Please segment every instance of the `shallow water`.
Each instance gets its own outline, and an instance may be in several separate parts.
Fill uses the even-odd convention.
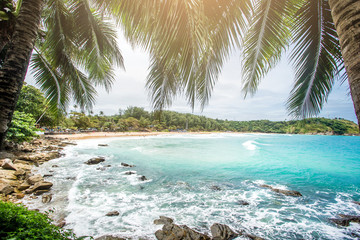
[[[57,216],[66,216],[67,228],[72,228],[77,235],[89,235],[98,236],[109,234],[135,238],[143,237],[155,239],[154,232],[162,226],[153,225],[153,220],[162,215],[173,218],[177,224],[185,224],[204,232],[209,232],[210,226],[216,222],[226,224],[236,230],[244,229],[248,232],[269,239],[356,239],[351,233],[360,234],[360,225],[356,223],[347,228],[338,227],[327,220],[341,214],[360,215],[360,206],[351,202],[360,200],[360,137],[241,134],[221,134],[193,135],[116,138],[77,141],[78,145],[65,148],[66,156],[46,163],[40,166],[37,171],[43,174],[54,174],[46,179],[54,183],[53,191],[54,197],[51,203],[43,205],[40,198],[27,202],[32,206],[43,210],[54,209]],[[280,195],[260,186],[266,184],[279,188],[300,191],[304,196],[299,198]],[[104,156],[106,161],[97,165],[87,165],[83,163],[94,156]],[[118,217],[108,217],[104,214],[116,210],[121,213]],[[137,165],[131,169],[121,166],[121,162]],[[239,200],[244,200],[250,203],[247,207],[239,204]],[[99,147],[97,143],[107,143],[109,147]],[[129,170],[137,172],[132,175],[124,175]],[[141,181],[138,178],[143,175],[149,180]]]

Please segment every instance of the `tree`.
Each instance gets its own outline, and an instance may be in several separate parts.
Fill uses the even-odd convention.
[[[21,90],[32,52],[34,50],[31,61],[31,66],[36,80],[47,97],[50,104],[50,109],[54,111],[58,109],[65,110],[72,97],[82,110],[86,108],[90,109],[94,103],[96,94],[95,85],[104,86],[108,91],[114,79],[112,66],[116,64],[122,66],[122,57],[116,43],[115,32],[106,17],[100,13],[101,8],[93,10],[87,0],[52,0],[48,1],[38,0],[17,1],[17,8],[0,8],[1,28],[1,32],[7,37],[0,38],[1,63],[0,68],[0,149],[2,146],[4,137],[11,121],[15,106]],[[4,0],[7,4],[13,2],[9,0]]]

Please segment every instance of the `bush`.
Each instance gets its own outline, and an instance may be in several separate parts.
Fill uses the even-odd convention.
[[[30,141],[35,137],[38,135],[36,133],[37,129],[35,126],[35,121],[32,116],[32,115],[21,112],[15,111],[14,113],[12,122],[10,128],[8,129],[6,139],[9,141],[20,143],[26,141]]]
[[[52,224],[50,218],[46,215],[35,211],[31,211],[25,208],[24,206],[8,202],[4,202],[0,201],[0,239],[14,240],[29,239],[60,239],[76,239],[75,235],[69,230],[64,230]]]

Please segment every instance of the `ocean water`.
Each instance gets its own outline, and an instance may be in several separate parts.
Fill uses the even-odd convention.
[[[162,227],[153,224],[153,220],[162,215],[173,218],[176,224],[185,224],[202,232],[209,233],[210,226],[214,223],[228,224],[234,231],[243,229],[249,233],[268,239],[358,239],[360,235],[360,225],[354,222],[348,227],[337,227],[328,218],[336,218],[338,214],[360,215],[360,206],[352,202],[360,200],[360,137],[253,134],[230,134],[186,135],[178,135],[98,139],[78,141],[78,146],[69,146],[64,150],[65,156],[46,163],[36,169],[39,173],[53,175],[45,179],[54,183],[52,203],[41,204],[41,198],[28,200],[28,204],[43,211],[53,210],[58,218],[64,217],[67,223],[66,227],[74,230],[77,235],[87,235],[98,236],[109,234],[136,239],[140,238],[155,239],[154,232]],[[281,195],[259,185],[267,184],[277,188],[300,191],[304,197],[294,197]],[[107,160],[97,165],[85,165],[84,161],[97,156],[103,156]],[[112,217],[104,216],[111,211],[118,211],[121,215]],[[121,166],[122,162],[136,165],[133,169]],[[97,143],[107,143],[109,147],[99,147]],[[241,200],[249,202],[246,206],[239,204]],[[134,175],[124,175],[128,171],[135,171]],[[139,176],[146,176],[146,181],[139,180]]]

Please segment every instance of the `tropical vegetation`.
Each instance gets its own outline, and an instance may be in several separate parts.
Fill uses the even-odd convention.
[[[47,215],[34,211],[29,210],[22,205],[16,204],[9,202],[4,202],[0,200],[0,239],[55,239],[62,240],[69,239],[78,239],[71,231],[63,229],[52,224],[51,219]]]
[[[184,94],[193,109],[197,100],[202,108],[207,104],[224,63],[234,49],[242,48],[244,62],[243,77],[245,95],[254,94],[260,81],[269,70],[273,68],[287,49],[293,49],[290,57],[295,69],[295,84],[288,101],[289,113],[302,118],[316,115],[321,109],[336,79],[342,81],[348,79],[357,117],[360,121],[360,71],[358,54],[360,50],[357,37],[360,32],[358,8],[360,8],[360,2],[351,0],[285,0],[156,0],[152,1],[144,0],[135,1],[123,0],[72,0],[62,1],[24,0],[16,7],[5,5],[12,0],[4,0],[0,12],[2,28],[1,49],[0,88],[0,145],[11,120],[17,98],[21,88],[35,42],[37,46],[33,60],[33,69],[38,70],[36,75],[51,102],[56,102],[58,107],[64,107],[71,95],[83,107],[91,107],[95,90],[92,86],[99,84],[109,88],[112,78],[109,70],[114,62],[121,63],[121,57],[115,49],[114,33],[108,28],[103,28],[102,17],[113,16],[122,27],[128,40],[133,44],[141,45],[150,52],[151,62],[147,85],[155,109],[162,110],[171,104],[174,97],[179,94]],[[88,73],[83,74],[80,69]]]

